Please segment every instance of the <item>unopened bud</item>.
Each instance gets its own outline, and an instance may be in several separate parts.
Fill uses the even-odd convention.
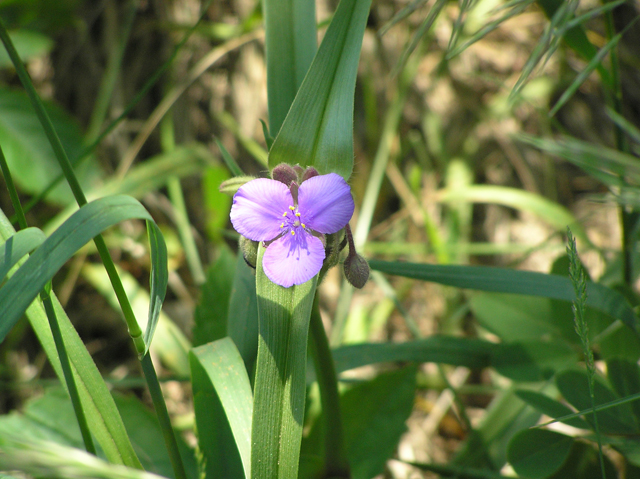
[[[285,184],[286,186],[290,186],[291,183],[298,180],[298,175],[295,170],[290,164],[282,163],[273,168],[271,173],[272,179],[280,182]]]
[[[307,180],[308,179],[319,175],[319,173],[314,167],[310,166],[311,167],[307,167],[302,176],[302,182]]]
[[[259,244],[257,241],[253,241],[241,235],[239,242],[239,248],[243,255],[244,260],[250,267],[254,269],[256,268],[257,260],[258,248]]]
[[[219,189],[220,192],[233,196],[238,190],[242,186],[246,183],[256,178],[255,177],[249,176],[237,176],[224,181],[220,184]]]
[[[363,257],[356,253],[355,254],[351,254],[344,260],[344,271],[348,282],[356,288],[361,289],[367,282],[369,275],[369,266],[367,262]]]

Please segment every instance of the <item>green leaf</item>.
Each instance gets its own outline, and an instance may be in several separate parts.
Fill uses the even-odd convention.
[[[552,474],[560,468],[569,455],[573,440],[572,438],[556,432],[543,429],[531,429],[522,431],[514,437],[509,446],[508,455],[509,461],[518,474],[532,479],[545,478]]]
[[[53,45],[53,41],[45,35],[36,31],[24,29],[20,29],[9,33],[11,39],[21,59],[25,62],[32,58],[42,56],[48,53],[51,49]],[[1,47],[0,52],[0,68],[11,67],[12,63],[5,49]]]
[[[46,136],[26,94],[8,89],[0,89],[0,141],[15,183],[25,192],[35,194],[46,188],[51,180],[59,174],[60,167]],[[51,104],[45,104],[46,110],[56,128],[59,137],[70,158],[74,158],[82,153],[83,146],[83,138],[77,125],[63,110]],[[75,172],[83,187],[91,187],[102,175],[93,160],[87,159]],[[73,199],[69,187],[61,184],[47,197],[53,202],[63,205],[70,203]]]
[[[550,479],[565,479],[569,478],[592,479],[602,479],[598,449],[585,442],[579,441],[574,441],[571,448],[569,455],[560,469],[547,478]],[[618,471],[606,454],[603,455],[606,478],[614,478],[618,477]],[[627,465],[627,478],[631,479]]]
[[[575,294],[570,280],[564,276],[492,267],[453,265],[439,265],[380,261],[370,259],[369,264],[372,269],[386,273],[468,289],[539,296],[572,302]],[[638,320],[632,308],[622,294],[597,283],[587,282],[587,306],[591,307],[621,321],[638,334]]]
[[[145,470],[169,478],[175,477],[173,468],[171,464],[163,438],[161,429],[157,418],[154,413],[133,396],[125,396],[115,393],[114,398],[135,449],[138,453]],[[198,469],[194,452],[185,442],[180,435],[176,435],[181,455],[188,477],[194,479],[198,477]]]
[[[236,262],[234,254],[226,246],[221,248],[219,258],[208,270],[206,280],[201,289],[200,301],[194,313],[193,344],[197,346],[217,340],[227,336],[227,323],[229,303],[235,274]]]
[[[348,180],[353,167],[353,112],[355,83],[360,52],[371,0],[341,0],[307,75],[273,144],[269,154],[269,168],[282,163],[299,164],[303,166],[313,166],[323,175],[334,171]],[[277,130],[270,124],[272,133]]]
[[[527,382],[535,382],[548,379],[558,372],[575,363],[577,359],[574,350],[562,340],[543,340],[539,339],[512,343],[502,343],[494,346],[492,364],[498,373],[516,381]]]
[[[217,341],[194,348],[191,353],[192,380],[195,398],[196,418],[201,449],[207,462],[207,478],[250,477],[251,469],[251,424],[253,401],[250,382],[245,369],[243,360],[233,342],[230,338],[224,338]],[[238,465],[237,454],[242,461]]]
[[[151,348],[151,352],[160,359],[164,367],[178,375],[186,377],[189,373],[189,366],[188,355],[191,345],[189,341],[180,329],[165,313],[161,311],[159,317]],[[144,326],[145,315],[149,309],[150,299],[146,291],[130,273],[117,268],[122,284],[135,315]],[[82,275],[99,293],[103,295],[114,310],[123,317],[118,300],[112,287],[107,273],[102,265],[86,263],[82,269]]]
[[[622,398],[635,394],[640,391],[640,371],[638,364],[621,358],[615,358],[607,360],[607,371],[609,381],[617,395]],[[630,404],[637,420],[640,421],[640,402],[635,401]]]
[[[222,183],[229,178],[229,174],[224,166],[218,166],[209,168],[204,171],[203,183],[204,197],[204,205],[206,213],[206,229],[210,239],[216,244],[220,244],[224,243],[223,236],[223,232],[228,224],[232,198],[219,190]]]
[[[401,436],[406,430],[405,422],[409,417],[413,408],[416,384],[416,367],[408,367],[393,372],[380,374],[373,380],[357,385],[345,392],[341,399],[341,407],[344,426],[344,439],[353,479],[369,479],[382,473],[387,460],[394,452]]]
[[[366,365],[387,362],[410,361],[421,362],[429,362],[476,368],[489,367],[491,358],[491,350],[495,345],[483,340],[445,336],[435,336],[428,338],[398,343],[367,343],[344,346],[334,350],[333,355],[337,373]]]
[[[74,377],[86,416],[90,418],[89,427],[111,463],[137,468],[142,468],[130,441],[123,423],[113,400],[103,380],[92,359],[55,295],[51,294],[57,318],[59,322],[64,342],[74,373]],[[26,311],[26,315],[53,368],[63,384],[66,384],[56,347],[42,302],[37,298]],[[16,233],[4,215],[0,210],[0,236],[7,238]]]
[[[265,22],[265,32],[267,71],[267,86],[270,130],[273,135],[277,134],[282,125],[310,66],[317,49],[317,38],[314,0],[266,0],[262,3]]]
[[[254,404],[252,424],[252,438],[251,477],[258,478],[297,479],[305,406],[308,327],[317,281],[317,276],[303,284],[285,288],[272,283],[266,276],[262,268],[262,258],[265,248],[259,245],[256,284],[259,320],[259,340],[254,389]]]
[[[516,393],[518,397],[540,412],[552,418],[557,418],[574,413],[571,409],[562,403],[553,399],[546,395],[535,391],[525,390],[517,390]],[[590,429],[590,425],[583,419],[579,417],[561,421],[574,427],[584,429]]]
[[[2,282],[9,271],[19,260],[42,244],[46,238],[44,234],[40,229],[32,227],[19,231],[7,239],[0,247],[0,283]]]
[[[236,263],[236,273],[234,277],[233,286],[229,303],[227,327],[227,333],[234,342],[244,360],[247,371],[252,377],[258,349],[258,315],[256,289],[256,274],[253,268],[248,267],[242,255],[238,253]]]
[[[0,290],[0,341],[4,339],[9,331],[22,315],[44,286],[57,272],[68,259],[93,238],[109,227],[127,219],[139,218],[147,220],[150,239],[152,264],[151,277],[151,297],[148,320],[144,335],[145,341],[145,353],[147,352],[156,326],[161,305],[165,295],[168,275],[166,257],[166,246],[157,226],[147,211],[137,200],[126,196],[115,196],[100,199],[85,205],[75,213],[45,241],[13,275]]]
[[[556,378],[556,385],[566,400],[579,411],[586,412],[593,410],[589,389],[589,380],[586,371],[570,370],[559,374]],[[640,430],[637,422],[632,412],[630,404],[627,403],[597,412],[598,424],[601,432],[607,434],[637,434]],[[594,383],[594,394],[596,406],[618,400],[617,396],[596,376]],[[589,423],[593,424],[593,414],[584,416]]]

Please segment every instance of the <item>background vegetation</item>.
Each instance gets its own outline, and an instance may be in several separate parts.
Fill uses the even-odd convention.
[[[372,276],[365,288],[354,292],[344,281],[341,268],[332,269],[319,287],[319,305],[341,380],[345,448],[353,477],[640,477],[640,403],[632,401],[640,394],[638,307],[638,183],[640,179],[640,32],[638,3],[465,0],[375,0],[369,13],[356,80],[354,120],[354,169],[350,182],[357,207],[352,226],[358,251],[371,261]],[[228,221],[231,198],[218,190],[221,183],[239,173],[266,177],[268,144],[261,120],[267,121],[267,84],[262,9],[256,0],[171,1],[0,1],[0,14],[72,162],[88,200],[124,193],[141,201],[166,240],[168,289],[151,348],[188,476],[217,477],[209,446],[197,441],[189,350],[226,335],[229,299],[245,266],[237,254],[237,236]],[[142,466],[153,473],[174,477],[137,357],[95,244],[87,243],[53,279],[52,288],[109,387]],[[77,208],[56,159],[12,61],[0,53],[0,143],[26,213],[26,223],[50,235]],[[76,418],[43,348],[41,333],[23,317],[0,343],[0,431],[82,448],[82,436],[67,426]],[[155,300],[149,242],[156,231],[139,220],[148,217],[137,210],[103,234],[137,318],[145,318]],[[85,459],[78,471],[64,470],[51,458],[70,458],[68,451],[15,443],[0,443],[0,468],[43,477],[91,477]],[[320,398],[309,380],[300,476],[313,477],[314,456],[321,447]],[[415,268],[409,264],[491,266],[548,273],[558,276],[511,276],[503,270]],[[568,419],[549,428],[528,429],[545,421],[616,400],[623,405]],[[318,40],[322,39],[337,4],[317,1]],[[7,187],[0,188],[0,207],[15,227],[20,223]],[[567,226],[578,241],[567,254]]]

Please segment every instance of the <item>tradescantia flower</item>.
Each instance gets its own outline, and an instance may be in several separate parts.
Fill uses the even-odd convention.
[[[262,262],[264,272],[271,281],[284,287],[301,284],[311,279],[321,270],[325,257],[325,235],[339,232],[351,219],[354,209],[354,203],[349,186],[342,177],[334,173],[319,175],[314,176],[304,179],[298,186],[295,180],[280,181],[264,178],[251,180],[240,187],[234,197],[230,215],[233,226],[243,236],[254,241],[264,241],[267,245]]]

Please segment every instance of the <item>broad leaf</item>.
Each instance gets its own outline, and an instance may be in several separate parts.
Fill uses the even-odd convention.
[[[510,444],[508,453],[509,461],[517,473],[532,479],[546,478],[560,468],[568,456],[573,442],[572,438],[556,432],[543,429],[533,429],[522,431],[514,437]]]
[[[12,90],[0,89],[0,141],[14,180],[21,189],[27,193],[36,194],[46,188],[51,180],[60,173],[60,167],[46,136],[26,94]],[[78,127],[69,116],[58,107],[47,103],[46,109],[55,127],[59,137],[69,157],[73,159],[81,153],[83,146],[83,138]],[[82,166],[75,171],[81,184],[86,188],[96,183],[101,174],[93,160],[83,161]],[[47,197],[52,201],[63,205],[71,202],[73,198],[67,185],[60,185]]]
[[[259,325],[258,351],[254,389],[254,404],[252,424],[252,463],[251,477],[285,478],[292,479],[297,477],[305,407],[307,350],[309,320],[316,288],[317,276],[301,285],[285,288],[271,282],[266,276],[262,267],[262,258],[265,248],[259,245],[256,284],[258,303]]]

